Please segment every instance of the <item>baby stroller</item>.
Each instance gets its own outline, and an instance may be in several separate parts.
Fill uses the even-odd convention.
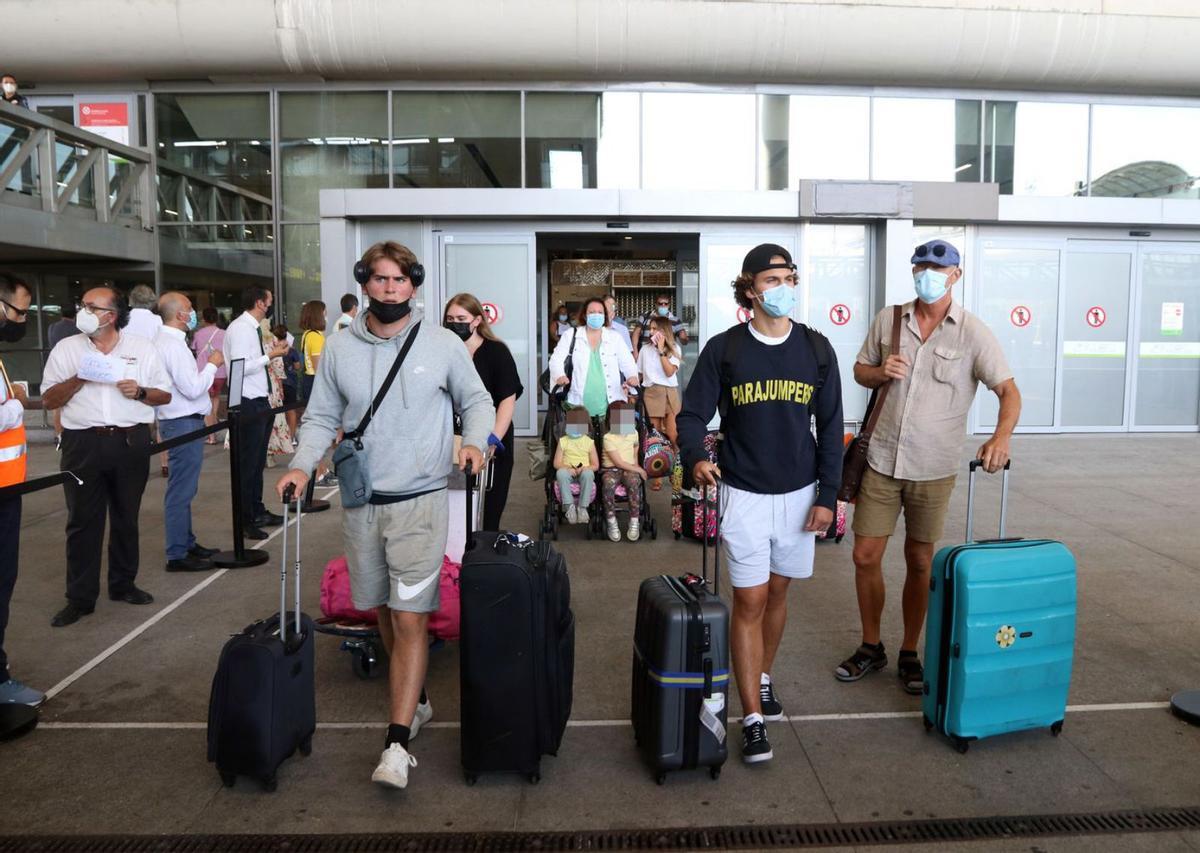
[[[538,539],[543,540],[550,538],[557,542],[560,525],[566,520],[562,506],[553,461],[559,440],[564,433],[566,424],[565,405],[567,393],[565,388],[554,388],[548,391],[548,409],[542,432],[542,439],[546,449],[545,504],[542,521],[539,526]],[[585,526],[586,538],[591,539],[598,529],[594,521],[601,515],[598,478],[587,507],[590,522]],[[590,430],[591,436],[599,454],[602,446],[603,419],[592,418]],[[576,496],[580,487],[578,483],[572,485],[572,491]]]
[[[637,439],[637,465],[648,471],[646,454],[647,444],[646,440],[650,430],[649,419],[646,414],[643,397],[635,392],[634,410]],[[652,539],[657,539],[657,525],[652,515],[648,499],[647,480],[639,480],[638,487],[640,494],[640,508],[639,517],[641,530]],[[621,482],[616,487],[615,515],[630,514],[630,501],[625,484]],[[595,535],[599,538],[605,537],[604,507],[601,501],[600,511],[595,516]],[[603,461],[602,438],[596,443]],[[610,423],[603,431],[607,433],[611,427]],[[601,473],[605,470],[602,466]]]

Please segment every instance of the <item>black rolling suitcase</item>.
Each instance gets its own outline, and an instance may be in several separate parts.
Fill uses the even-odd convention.
[[[316,723],[314,665],[314,625],[308,615],[300,613],[300,503],[296,502],[295,610],[286,612],[288,500],[284,505],[279,613],[251,625],[227,641],[221,653],[211,689],[208,722],[208,761],[215,762],[223,783],[231,788],[240,774],[258,779],[266,791],[275,791],[277,770],[298,748],[302,755],[309,754]]]
[[[720,550],[718,517],[715,537],[704,537],[701,576],[689,575],[680,578],[662,575],[642,581],[637,606],[632,669],[631,714],[635,739],[658,784],[664,784],[667,772],[708,766],[712,778],[716,780],[727,757],[727,692],[729,685],[729,612],[719,597]],[[716,545],[712,591],[708,588],[707,565],[710,540]]]
[[[570,587],[566,561],[547,541],[518,542],[514,534],[494,532],[469,532],[460,575],[461,613],[460,663],[462,764],[467,784],[473,784],[481,772],[514,772],[524,774],[534,784],[540,779],[540,757],[557,754],[572,705],[575,621],[570,606]],[[471,531],[471,500],[467,500],[467,531]]]

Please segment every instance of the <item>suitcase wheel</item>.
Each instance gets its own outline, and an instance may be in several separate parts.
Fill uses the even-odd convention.
[[[674,539],[676,540],[680,540],[681,538],[681,533],[678,531],[673,531]]]
[[[1061,733],[1063,726],[1063,721],[1059,720],[1051,725],[1050,730],[1051,734],[1056,737]]]
[[[231,788],[235,786],[236,782],[236,774],[229,772],[221,772],[220,777],[223,784],[226,788]]]
[[[926,715],[923,715],[923,720],[925,731],[928,733],[932,731],[934,724]]]
[[[540,781],[541,777],[539,771],[535,771],[528,774],[527,778],[529,783],[533,785],[537,785]]]
[[[660,786],[665,785],[666,780],[667,776],[666,773],[658,773],[655,779],[656,784]]]
[[[302,740],[299,745],[298,748],[302,756],[307,756],[311,754],[312,748],[312,736],[309,735]]]
[[[383,674],[385,668],[380,665],[380,650],[374,642],[365,642],[352,650],[352,669],[355,675],[361,679],[369,679],[378,677]]]
[[[712,766],[714,767],[710,767],[709,772],[710,778],[715,781],[720,778],[721,772],[721,767],[717,766]]]
[[[970,744],[970,739],[959,737],[954,737],[953,742],[955,749],[961,754],[965,754],[968,752]]]
[[[470,772],[464,772],[464,780],[466,785],[470,786],[474,786],[478,780],[478,775],[474,773]]]
[[[276,792],[277,788],[277,778],[273,773],[272,775],[262,780],[262,787],[265,792],[270,793]]]

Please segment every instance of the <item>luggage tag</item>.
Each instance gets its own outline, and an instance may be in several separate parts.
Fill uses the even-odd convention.
[[[723,744],[726,739],[726,728],[720,720],[720,715],[725,707],[725,692],[713,692],[710,696],[704,697],[699,716],[701,724],[710,731],[719,743]]]

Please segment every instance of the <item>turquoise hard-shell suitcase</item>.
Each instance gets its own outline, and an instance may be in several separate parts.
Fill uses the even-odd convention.
[[[1060,541],[1004,538],[1009,465],[1003,473],[999,539],[972,542],[974,477],[979,460],[972,461],[969,473],[966,544],[943,547],[934,558],[926,630],[926,662],[923,705],[925,726],[948,735],[960,752],[966,752],[971,740],[1046,726],[1057,736],[1063,724],[1072,669],[1076,616],[1076,567],[1073,555]]]

